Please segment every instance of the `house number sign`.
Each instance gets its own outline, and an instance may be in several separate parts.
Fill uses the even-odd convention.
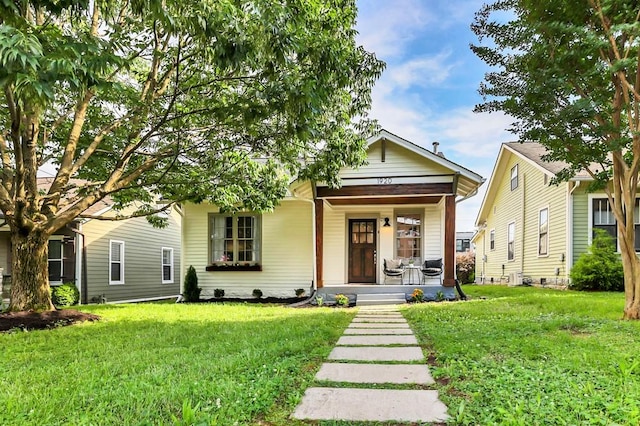
[[[379,184],[392,184],[392,178],[390,177],[379,177],[381,178],[377,178],[378,185]]]

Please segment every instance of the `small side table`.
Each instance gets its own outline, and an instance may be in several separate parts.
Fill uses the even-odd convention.
[[[408,271],[408,278],[405,284],[420,284],[420,273],[421,265],[410,264],[409,265],[405,265],[405,269],[409,270]],[[417,283],[414,279],[414,271],[418,271],[418,278]]]

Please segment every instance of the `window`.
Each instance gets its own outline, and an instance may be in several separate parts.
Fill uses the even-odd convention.
[[[53,238],[48,241],[48,264],[49,284],[61,284],[63,275],[63,255],[64,251],[63,240],[62,238]]]
[[[398,214],[396,217],[396,257],[404,259],[412,259],[421,262],[421,218],[420,214]]]
[[[465,252],[469,251],[471,246],[470,241],[469,239],[456,239],[456,251],[459,252]]]
[[[508,247],[507,245],[508,253],[508,260],[511,261],[515,259],[515,223],[513,222],[508,225],[508,230],[507,234],[508,238]]]
[[[539,211],[539,222],[538,255],[543,256],[548,255],[548,208],[544,208]]]
[[[174,281],[173,251],[173,248],[164,248],[163,246],[162,251],[162,283],[165,284],[173,283]]]
[[[617,227],[614,215],[607,198],[594,198],[592,201],[592,225],[593,229],[601,229],[607,232],[613,238],[616,248],[617,246]]]
[[[215,264],[255,263],[260,262],[261,258],[260,232],[260,216],[243,213],[237,215],[219,214],[214,214],[210,216],[211,237],[211,262]]]
[[[495,250],[495,229],[491,229],[490,232],[489,240],[490,250]]]
[[[109,276],[109,284],[124,284],[124,257],[125,249],[123,241],[110,240],[109,263],[110,263]]]
[[[511,170],[511,189],[512,191],[516,189],[518,186],[518,164],[516,164]]]

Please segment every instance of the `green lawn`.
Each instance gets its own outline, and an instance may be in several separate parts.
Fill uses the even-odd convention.
[[[0,334],[0,425],[234,425],[303,425],[288,419],[305,389],[313,382],[313,376],[355,313],[355,309],[296,309],[261,305],[172,304],[145,304],[137,305],[98,305],[81,308],[102,316],[104,321],[51,330]],[[465,291],[475,299],[467,302],[413,304],[402,309],[426,351],[435,354],[438,365],[432,368],[442,400],[448,405],[453,424],[568,425],[638,425],[640,421],[640,322],[621,322],[623,295],[607,293],[583,293],[491,286],[464,286]],[[322,426],[347,422],[319,422]]]
[[[256,305],[180,304],[91,305],[82,309],[102,316],[104,321],[51,330],[0,334],[0,425],[135,425],[190,424],[189,420],[196,419],[195,424],[257,424],[262,420],[288,425],[288,417],[324,359],[355,314],[355,310],[320,309],[298,309]]]
[[[436,356],[438,365],[431,370],[440,383],[438,389],[453,418],[452,424],[565,425],[640,425],[640,323],[621,321],[624,296],[620,293],[582,293],[531,288],[511,288],[495,286],[465,286],[463,290],[474,299],[468,302],[412,305],[404,311],[421,344]]]

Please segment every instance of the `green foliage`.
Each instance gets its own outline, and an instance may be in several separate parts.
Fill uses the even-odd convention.
[[[424,298],[424,294],[423,290],[417,288],[412,292],[411,297],[411,301],[416,302],[422,302]]]
[[[338,306],[346,307],[349,303],[349,299],[346,295],[342,294],[336,294],[335,299]]]
[[[470,251],[462,253],[456,253],[456,267],[457,279],[463,284],[472,283],[475,275],[475,253]]]
[[[316,296],[315,298],[316,304],[320,307],[322,307],[324,303],[324,300],[322,296]]]
[[[198,287],[198,279],[196,271],[194,267],[191,264],[187,270],[184,282],[184,290],[183,296],[186,302],[198,302],[200,299],[200,294],[202,289]]]
[[[52,303],[57,307],[71,306],[79,303],[79,299],[80,295],[79,291],[74,283],[69,282],[58,286],[54,286],[50,287],[51,291]]]
[[[258,299],[262,298],[263,294],[262,290],[258,289],[254,289],[252,292],[253,297]]]
[[[102,316],[102,321],[27,333],[0,334],[2,353],[0,360],[0,425],[165,425],[180,424],[203,425],[257,425],[261,423],[276,425],[298,425],[289,418],[307,387],[312,384],[314,376],[355,314],[353,311],[322,308],[302,309],[256,304],[147,304],[83,305],[80,309]],[[74,354],[83,353],[82,362],[77,362]],[[34,383],[47,392],[35,392]],[[88,401],[94,401],[90,409],[86,409]]]
[[[214,297],[217,298],[223,298],[225,295],[225,290],[223,289],[214,289]]]
[[[305,294],[306,293],[305,289],[301,288],[297,288],[299,289],[295,289],[295,293],[297,297],[303,297]]]
[[[407,305],[403,313],[421,344],[436,357],[436,364],[431,369],[440,397],[447,406],[456,425],[493,425],[497,424],[524,425],[560,424],[583,425],[607,424],[636,425],[640,422],[640,360],[637,349],[640,344],[640,322],[619,320],[624,301],[620,294],[550,290],[530,287],[482,286],[469,285],[464,288],[470,300],[462,303],[418,304]]]
[[[435,300],[438,302],[444,301],[445,300],[445,296],[443,292],[441,291],[439,291],[436,293]]]
[[[320,180],[337,187],[339,170],[344,166],[357,167],[364,163],[366,139],[379,129],[368,116],[372,88],[385,65],[356,43],[356,0],[249,1],[153,0],[145,2],[68,1],[56,2],[0,2],[0,132],[5,161],[0,206],[12,230],[42,232],[61,228],[108,195],[121,219],[127,217],[125,208],[136,203],[135,215],[147,215],[154,226],[167,225],[166,217],[156,213],[158,198],[174,203],[210,201],[224,210],[272,211],[285,196],[292,178]],[[60,167],[49,189],[40,191],[35,179],[39,166],[48,161]],[[26,192],[16,207],[15,187]]]
[[[594,229],[594,237],[592,243],[589,247],[588,252],[581,255],[575,263],[570,272],[571,281],[570,288],[577,290],[587,290],[620,291],[624,291],[624,277],[622,263],[616,250],[613,238],[606,231],[599,229]]]

